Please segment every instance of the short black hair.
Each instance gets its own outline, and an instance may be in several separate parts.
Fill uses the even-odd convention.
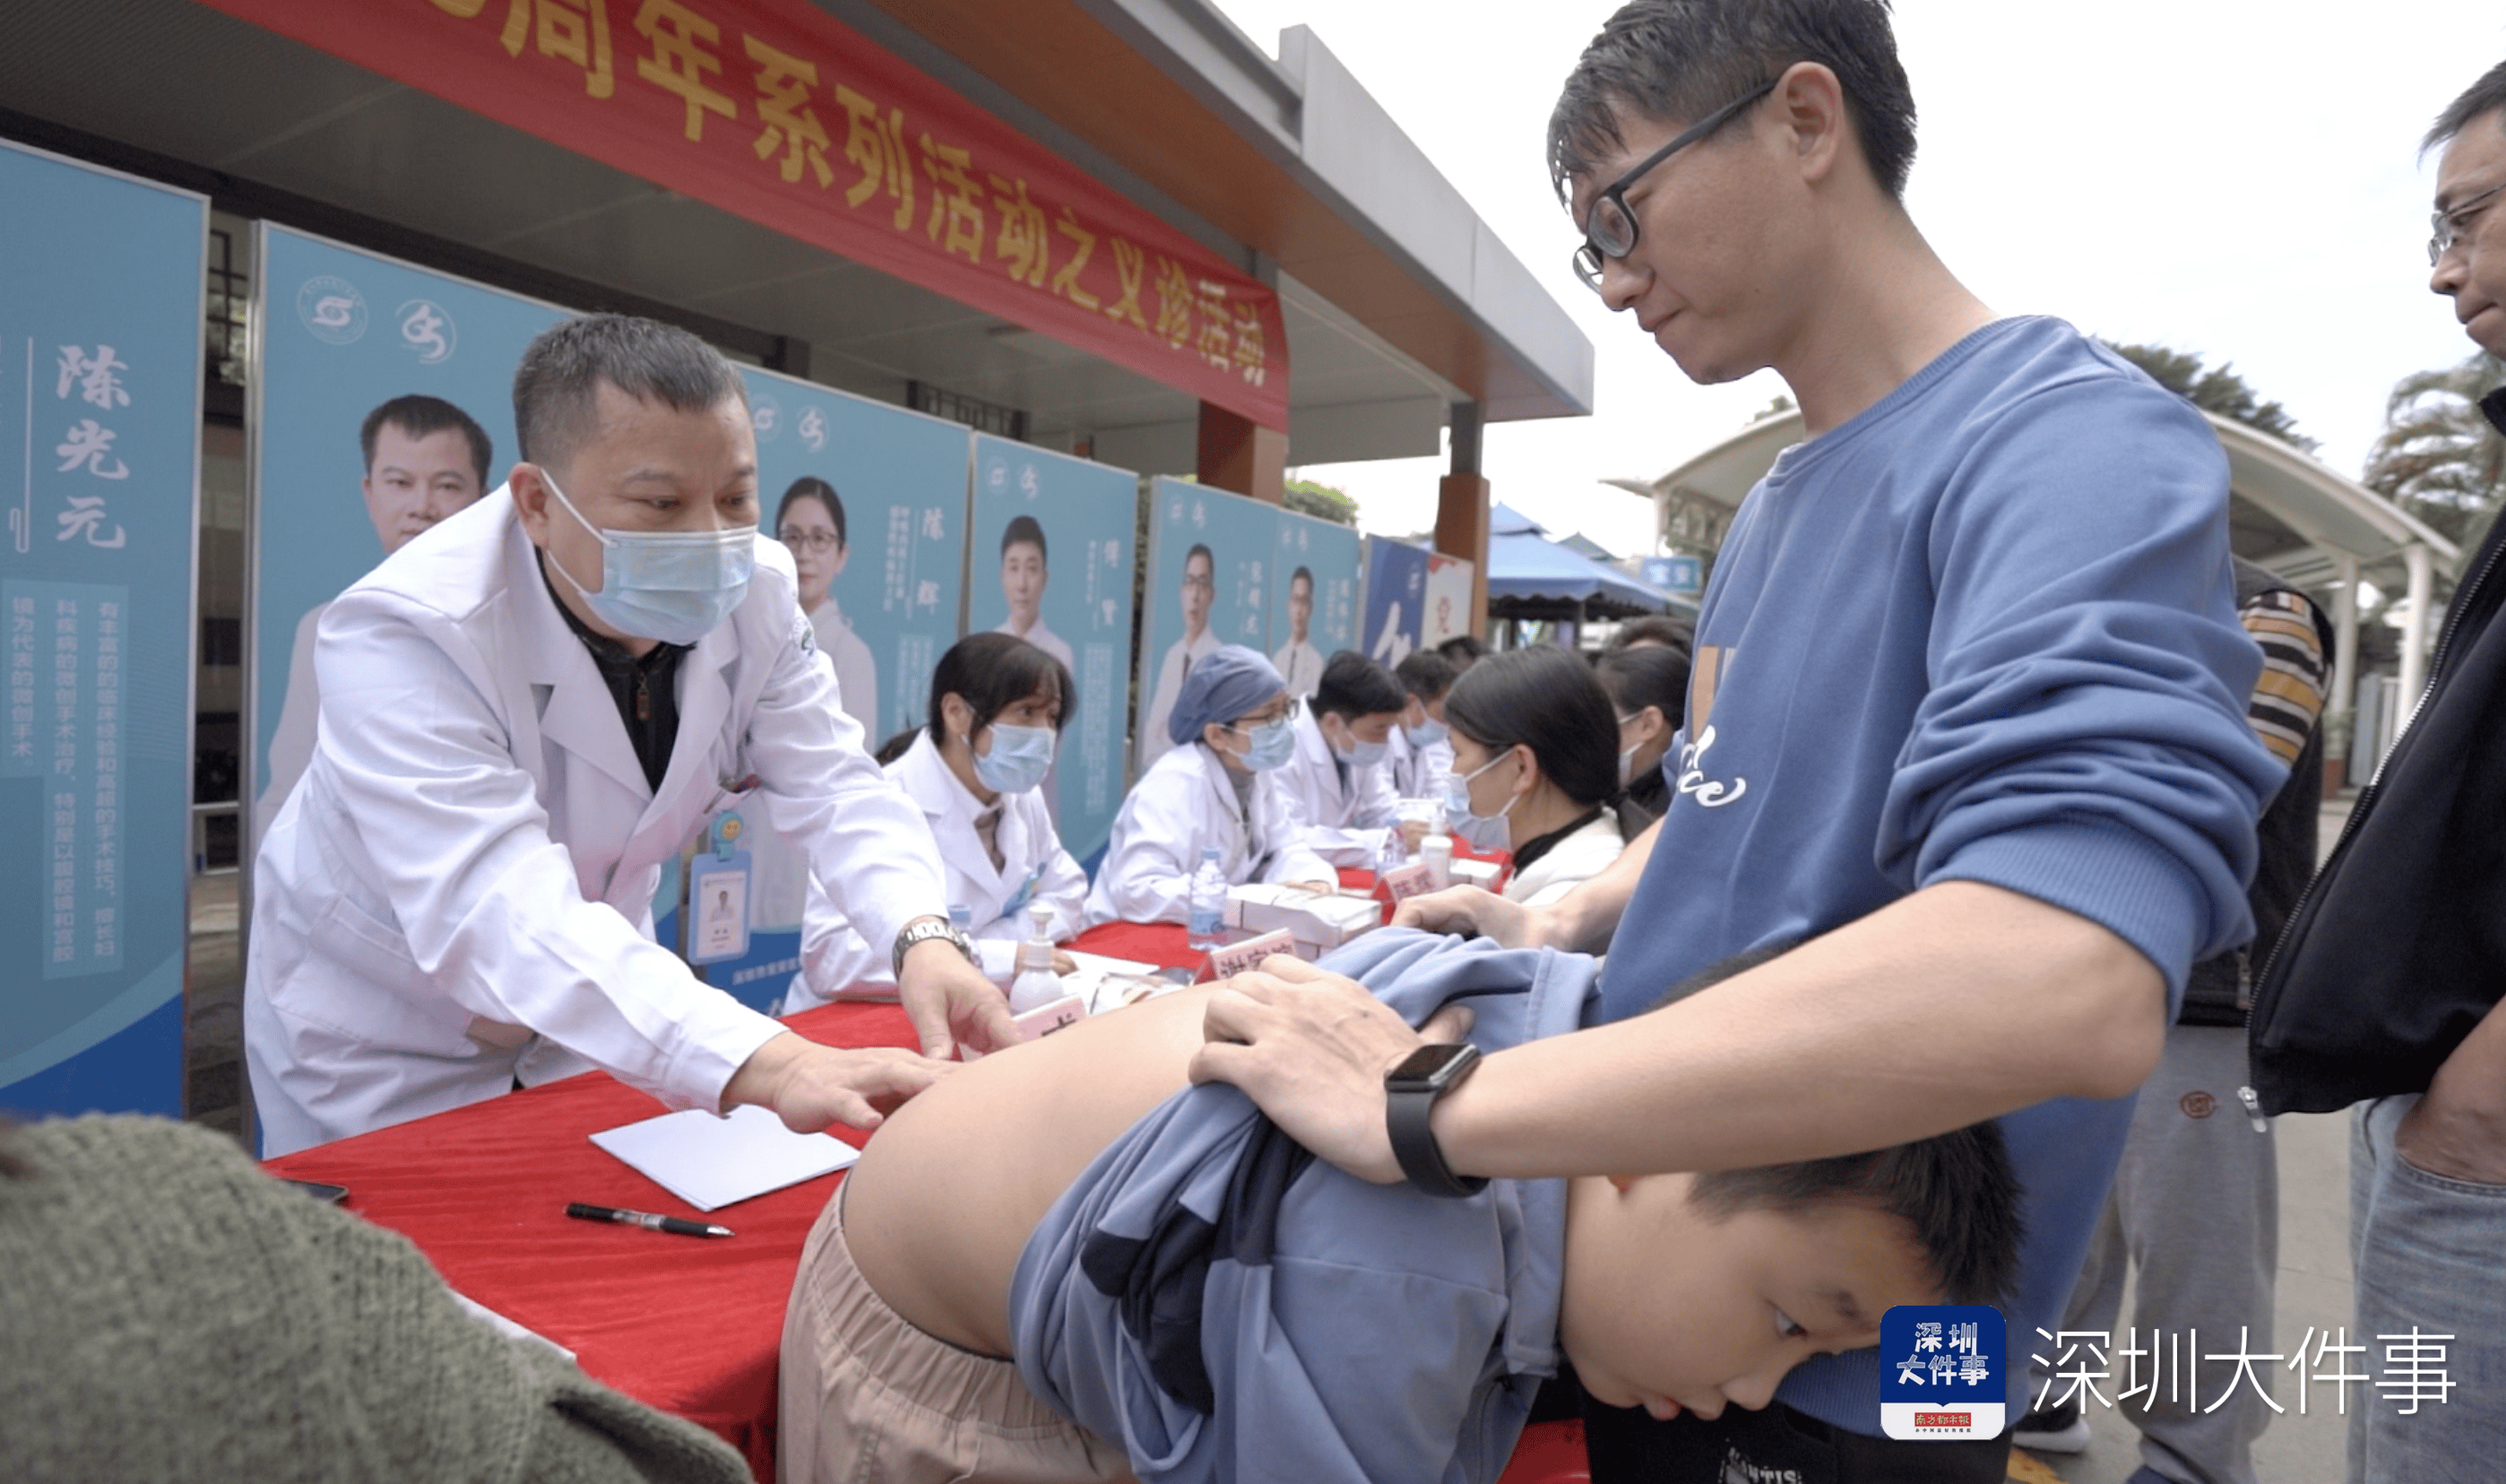
[[[1476,636],[1463,634],[1446,640],[1435,647],[1436,651],[1458,671],[1466,670],[1472,664],[1492,653],[1487,646]]]
[[[1905,1220],[1948,1302],[1958,1304],[1998,1304],[2006,1298],[2016,1275],[2023,1227],[2019,1212],[2020,1187],[1999,1124],[1989,1120],[1864,1153],[1700,1173],[1692,1182],[1688,1199],[1702,1211],[1719,1218],[1749,1210],[1792,1212],[1823,1204],[1852,1201]],[[1799,945],[1781,939],[1732,956],[1679,982],[1654,1008],[1660,1008],[1764,964]]]
[[[1682,724],[1691,664],[1687,652],[1655,645],[1642,645],[1600,655],[1593,668],[1619,716],[1630,716],[1650,707],[1658,707],[1667,724],[1675,728]]]
[[[835,530],[838,548],[848,549],[845,511],[840,495],[831,483],[817,477],[804,476],[794,480],[778,502],[775,518],[776,529],[780,529],[793,505],[804,498],[817,500],[827,512]]]
[[[1001,553],[1005,558],[1013,545],[1031,544],[1038,549],[1039,559],[1049,564],[1049,554],[1045,537],[1039,522],[1031,514],[1021,513],[1013,517],[1008,523],[1001,542]]]
[[[558,323],[536,337],[521,355],[513,385],[515,420],[522,459],[545,466],[566,462],[589,432],[598,386],[605,382],[637,401],[656,402],[682,412],[705,412],[734,398],[746,409],[748,403],[743,380],[721,354],[687,330],[633,316],[594,315]]]
[[[2506,62],[2502,62],[2488,71],[2441,113],[2422,141],[2422,153],[2447,144],[2462,132],[2472,122],[2486,115],[2496,114],[2501,128],[2506,128]]]
[[[1023,639],[996,631],[984,631],[962,638],[943,654],[930,679],[927,729],[935,745],[945,741],[944,700],[951,692],[965,700],[975,713],[975,729],[981,729],[1011,705],[1039,692],[1052,695],[1061,703],[1055,729],[1065,727],[1075,707],[1074,684],[1068,670],[1057,658]]]
[[[1370,715],[1404,712],[1409,698],[1391,672],[1379,662],[1354,650],[1342,650],[1328,657],[1311,701],[1316,712],[1335,714],[1348,720]]]
[[[1446,695],[1458,677],[1453,665],[1437,650],[1421,648],[1405,656],[1395,668],[1394,675],[1408,693],[1424,703],[1432,703]]]
[[[482,490],[488,489],[493,453],[492,441],[483,428],[462,408],[440,398],[422,394],[408,394],[385,401],[368,413],[360,428],[360,444],[365,466],[371,474],[380,431],[388,425],[418,441],[447,430],[461,432],[469,446],[472,468]]]
[[[1664,614],[1653,614],[1638,617],[1621,623],[1604,648],[1603,654],[1615,654],[1630,648],[1657,645],[1674,648],[1685,654],[1694,649],[1694,627],[1685,620]]]
[[[1308,567],[1301,565],[1291,573],[1290,583],[1292,588],[1296,582],[1303,581],[1307,584],[1309,596],[1315,584],[1312,575]]]
[[[1490,655],[1460,674],[1445,699],[1446,719],[1450,730],[1492,752],[1529,746],[1543,774],[1576,804],[1587,806],[1623,801],[1618,770],[1619,735],[1615,710],[1589,664],[1575,653],[1549,644]]]
[[[1209,547],[1203,543],[1195,543],[1187,551],[1185,566],[1187,571],[1193,558],[1197,556],[1208,563],[1214,577],[1214,556]]]
[[[1571,182],[1592,174],[1596,159],[1622,146],[1622,112],[1678,125],[1694,123],[1804,61],[1822,63],[1838,78],[1850,121],[1873,177],[1892,198],[1902,200],[1915,150],[1915,108],[1894,41],[1888,0],[1631,0],[1607,20],[1565,82],[1548,128],[1552,178],[1562,199],[1571,193]]]

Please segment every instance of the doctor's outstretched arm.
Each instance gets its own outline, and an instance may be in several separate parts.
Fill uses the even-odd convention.
[[[932,1060],[899,1048],[839,1049],[818,1044],[789,1031],[767,1042],[736,1072],[725,1088],[721,1113],[742,1103],[770,1108],[795,1132],[817,1133],[837,1122],[866,1131],[877,1128],[888,1113],[954,1069],[954,1064]]]

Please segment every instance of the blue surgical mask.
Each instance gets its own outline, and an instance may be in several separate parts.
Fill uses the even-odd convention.
[[[1021,794],[1040,786],[1053,764],[1056,735],[1050,727],[1023,726],[995,723],[990,725],[991,743],[989,754],[976,753],[973,767],[982,785],[997,794]]]
[[[1356,738],[1353,731],[1345,748],[1336,742],[1332,744],[1334,752],[1351,767],[1371,766],[1381,761],[1388,748],[1388,741],[1366,742]],[[1344,720],[1341,725],[1346,726]]]
[[[1431,717],[1415,726],[1405,726],[1404,730],[1410,743],[1415,748],[1426,748],[1444,740],[1448,734],[1448,724]]]
[[[1253,728],[1232,727],[1250,738],[1248,748],[1241,758],[1243,766],[1256,773],[1273,770],[1287,763],[1294,757],[1295,741],[1290,722],[1285,717]]]
[[[611,532],[592,526],[543,469],[540,477],[561,506],[603,545],[603,564],[600,589],[591,592],[550,552],[550,565],[572,585],[597,618],[623,634],[677,645],[692,645],[718,626],[741,603],[754,572],[756,525],[702,532]]]
[[[1475,850],[1489,851],[1509,847],[1511,830],[1505,819],[1522,795],[1510,795],[1504,807],[1492,816],[1483,816],[1473,812],[1468,784],[1512,755],[1511,750],[1498,755],[1468,774],[1447,773],[1446,809],[1449,832],[1461,838]]]

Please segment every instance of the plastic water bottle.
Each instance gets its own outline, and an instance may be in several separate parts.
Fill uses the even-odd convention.
[[[1220,866],[1220,851],[1215,848],[1203,848],[1200,863],[1189,884],[1187,930],[1189,947],[1195,951],[1205,952],[1222,946],[1228,885]]]
[[[1039,901],[1030,907],[1031,932],[1019,952],[1019,972],[1009,991],[1009,1008],[1014,1015],[1039,1008],[1064,997],[1066,990],[1054,966],[1055,950],[1051,938],[1052,906]]]

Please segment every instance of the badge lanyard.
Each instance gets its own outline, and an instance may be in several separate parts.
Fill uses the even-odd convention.
[[[736,811],[724,811],[707,832],[707,849],[700,850],[690,866],[690,892],[687,909],[688,963],[705,964],[744,958],[749,946],[749,898],[752,873],[750,854],[734,848],[744,827]]]

